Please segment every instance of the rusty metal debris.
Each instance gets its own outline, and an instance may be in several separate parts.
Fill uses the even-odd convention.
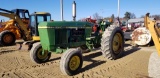
[[[132,32],[131,37],[132,40],[135,44],[140,45],[147,45],[151,40],[151,35],[149,31],[144,27],[141,27],[136,29]]]

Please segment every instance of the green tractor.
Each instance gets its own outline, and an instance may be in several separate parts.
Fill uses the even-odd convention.
[[[124,49],[124,38],[123,33],[119,27],[115,26],[108,26],[108,24],[107,23],[95,25],[95,24],[89,22],[75,21],[55,21],[53,22],[41,22],[38,27],[39,34],[40,38],[40,42],[35,43],[30,51],[30,56],[33,62],[34,61],[36,63],[43,63],[49,60],[51,56],[51,52],[59,53],[63,53],[63,54],[60,61],[60,68],[63,74],[69,75],[73,75],[79,72],[79,71],[82,67],[83,63],[83,58],[82,51],[87,49],[92,50],[95,48],[101,48],[101,51],[104,56],[108,59],[116,59],[120,57]]]

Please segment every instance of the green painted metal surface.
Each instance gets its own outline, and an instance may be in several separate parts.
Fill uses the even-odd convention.
[[[92,28],[93,24],[88,22],[82,22],[66,21],[55,21],[53,22],[41,22],[38,27],[39,34],[40,38],[40,41],[42,45],[42,47],[44,50],[48,50],[48,51],[60,53],[65,51],[68,48],[78,47],[82,45],[85,45],[86,43],[86,38],[89,37],[91,32],[92,32]]]
[[[79,27],[89,27],[93,26],[93,24],[88,22],[84,22],[78,21],[77,22],[71,21],[56,21],[52,22],[41,22],[39,25],[40,29],[41,28],[45,27],[44,28],[48,27],[48,28],[52,27],[56,27],[59,28],[57,27],[62,28],[66,28]]]

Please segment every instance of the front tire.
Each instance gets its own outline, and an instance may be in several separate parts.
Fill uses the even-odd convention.
[[[49,52],[46,50],[43,51],[42,47],[40,43],[40,42],[33,44],[33,46],[31,50],[30,51],[30,57],[33,62],[38,63],[38,64],[47,62],[50,58],[51,56],[51,52]]]
[[[104,32],[102,36],[101,43],[101,51],[103,55],[107,58],[112,60],[112,59],[116,60],[114,59],[120,58],[120,57],[122,54],[124,50],[124,36],[122,30],[121,31],[120,27],[112,26],[110,27],[108,27]]]
[[[71,75],[69,76],[77,74],[82,67],[83,63],[82,53],[81,50],[77,49],[68,49],[63,55],[61,58],[60,63],[60,68],[62,73],[66,75]]]
[[[0,44],[4,46],[10,46],[14,44],[16,39],[14,34],[11,32],[7,30],[6,31],[2,31],[0,34]]]

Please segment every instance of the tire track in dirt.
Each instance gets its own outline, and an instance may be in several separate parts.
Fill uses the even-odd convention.
[[[17,51],[13,53],[6,53],[5,55],[1,55],[0,59],[1,57],[0,63],[3,63],[4,61],[4,64],[0,64],[0,78],[3,76],[3,78],[7,78],[12,76],[12,78],[46,78],[44,77],[50,78],[54,78],[52,77],[59,78],[126,78],[145,77],[146,74],[147,76],[147,63],[146,61],[149,55],[150,54],[142,51],[139,52],[140,49],[138,49],[132,50],[133,47],[126,47],[125,49],[125,53],[122,58],[115,60],[108,60],[101,55],[100,53],[92,52],[84,54],[84,57],[88,57],[86,58],[85,58],[83,66],[83,71],[76,75],[72,76],[68,76],[64,75],[60,72],[59,63],[59,59],[55,60],[50,60],[50,61],[45,63],[39,64],[32,63],[32,62],[29,57],[29,53],[27,52],[21,52]],[[53,57],[52,55],[52,58],[58,58],[62,55],[56,55]],[[9,77],[8,75],[9,72]]]
[[[13,71],[18,77],[15,78],[37,78],[35,75],[30,72],[21,70],[17,70],[19,71]]]
[[[42,77],[44,74],[44,72],[46,76],[49,75],[56,75],[52,72],[48,71],[48,69],[43,69],[42,71],[42,68],[49,67],[53,66],[52,65],[56,66],[55,65],[59,66],[59,61],[55,61],[53,62],[49,62],[41,64],[28,65],[22,66],[18,63],[20,62],[15,62],[13,66],[12,64],[13,68],[9,67],[10,68],[5,70],[10,70],[8,72],[12,72],[16,73],[17,77],[13,77],[16,78],[33,78]],[[10,77],[6,74],[8,73],[2,73],[4,74],[0,74],[0,76],[6,77]],[[37,76],[33,76],[36,75],[33,73],[38,73],[37,72],[42,74],[37,74]],[[24,73],[19,73],[19,72],[23,72]],[[15,60],[18,58],[13,59]],[[57,70],[60,68],[55,69]],[[5,68],[7,67],[2,67]],[[8,74],[10,75],[11,73]]]
[[[52,72],[49,72],[47,68],[45,71],[43,70],[41,70],[41,68],[45,68],[50,67],[53,65],[55,65],[59,66],[59,59],[58,61],[59,56],[56,60],[56,57],[55,59],[51,59],[51,61],[46,63],[38,64],[31,63],[33,62],[28,58],[30,56],[26,56],[26,54],[30,54],[28,52],[26,53],[25,51],[25,54],[23,52],[15,50],[15,48],[1,47],[0,48],[0,55],[4,54],[3,55],[3,56],[0,57],[4,59],[0,60],[1,63],[5,62],[5,63],[0,65],[0,77],[1,78],[1,76],[5,78],[8,77],[6,78],[10,77],[10,75],[14,78],[33,78],[42,77],[43,75],[44,72],[45,74],[46,78],[48,74],[49,75],[53,75],[51,76],[56,75]],[[37,74],[37,77],[33,76],[36,74]],[[43,73],[36,73],[38,72],[43,72]],[[1,72],[2,71],[7,71],[5,72]],[[58,69],[59,68],[55,69],[58,70]],[[37,72],[35,72],[36,70]],[[15,73],[12,73],[13,72]]]
[[[122,69],[127,66],[127,64],[131,62],[132,60],[125,61],[121,61],[121,59],[118,59],[120,60],[105,62],[107,63],[100,66],[102,67],[94,69],[93,69],[83,72],[78,75],[77,75],[72,78],[104,78],[105,77],[106,78],[115,77],[119,77],[120,74],[121,76],[121,72],[125,73],[125,70]],[[119,70],[122,70],[120,73]],[[114,75],[112,74],[117,73]],[[108,65],[111,64],[113,65]],[[93,70],[95,71],[90,71]],[[120,61],[122,62],[119,62]],[[118,76],[117,75],[118,73]]]
[[[34,69],[38,68],[50,66],[54,64],[59,64],[59,61],[55,61],[51,62],[48,62],[40,64],[28,65],[23,66],[19,67],[17,67],[21,70],[23,70]]]
[[[23,65],[26,65],[22,63],[25,63],[22,59],[21,57],[11,56],[6,56],[5,60],[4,58],[5,62],[8,62],[4,64],[6,65],[3,65],[3,67],[8,68],[10,70],[14,70],[18,68]],[[18,55],[17,54],[17,56],[18,56]]]
[[[50,78],[54,75],[55,76],[59,74],[52,72],[50,71],[56,70],[60,70],[58,66],[59,66],[59,61],[57,60],[58,61],[44,63],[40,64],[37,64],[29,66],[22,66],[19,70],[27,72],[25,71],[29,72],[26,74],[33,76],[35,76],[37,78],[41,77],[42,78],[49,77]],[[57,66],[58,67],[53,67],[53,66]]]
[[[2,50],[4,51],[0,50],[0,55],[11,53],[17,51],[15,50]]]
[[[128,46],[129,47],[125,47],[125,52],[129,52],[131,53],[127,53],[124,55],[125,56],[121,58],[116,60],[105,60],[108,61],[104,64],[102,64],[100,68],[96,67],[98,68],[94,68],[90,70],[89,72],[89,70],[86,71],[81,73],[78,75],[73,76],[73,78],[105,78],[103,77],[108,78],[114,77],[113,78],[117,77],[115,78],[123,77],[128,78],[143,77],[148,77],[144,75],[147,73],[142,73],[138,68],[140,68],[137,66],[142,65],[146,65],[148,63],[146,62],[141,64],[141,63],[136,64],[136,62],[140,60],[140,59],[142,60],[145,58],[141,57],[141,54],[143,54],[142,52],[140,53],[136,53],[136,51],[140,50],[140,49],[136,47]],[[149,56],[150,53],[144,53],[144,56]],[[135,68],[134,70],[134,67],[132,70],[132,66],[133,66],[138,67],[136,70]],[[143,70],[143,68],[146,69],[145,66],[144,67],[142,66],[141,68],[140,66],[141,70]],[[129,54],[134,53],[131,55]],[[92,70],[93,70],[95,71],[90,71]],[[140,57],[138,58],[135,57]],[[140,75],[137,74],[142,74]],[[102,61],[101,59],[100,61]],[[130,67],[131,65],[131,69]]]
[[[116,76],[112,76],[109,74],[113,73],[114,70],[115,73],[119,73],[116,71],[119,70],[126,66],[127,64],[127,63],[131,62],[131,60],[118,62],[120,60],[116,61],[112,61],[106,62],[106,64],[101,65],[101,67],[100,68],[92,69],[89,70],[81,73],[80,74],[73,77],[74,78],[101,78],[108,77],[106,78],[115,77],[119,77],[115,75]],[[113,65],[108,65],[108,64],[112,64]],[[90,71],[93,70],[95,71]],[[110,75],[105,75],[108,74]]]
[[[15,46],[10,46],[8,47],[0,47],[0,55],[6,54],[14,52],[18,51],[20,51],[16,49]]]
[[[20,61],[21,59],[20,60],[16,57],[14,57],[15,62],[16,66],[20,66],[22,61]]]
[[[5,71],[1,73],[0,72],[0,77],[3,78],[21,78],[14,72],[9,72],[11,71],[5,72]]]
[[[32,78],[36,78],[36,76],[35,76],[30,72],[25,71],[24,73],[29,77]]]

